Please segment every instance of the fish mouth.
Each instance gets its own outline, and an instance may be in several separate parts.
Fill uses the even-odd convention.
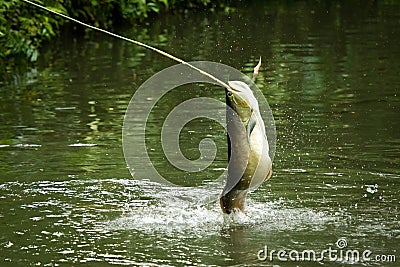
[[[226,88],[228,92],[233,93],[237,93],[241,91],[235,89],[230,86],[228,87],[230,88]]]
[[[235,189],[231,191],[220,197],[220,205],[223,212],[223,213],[228,214],[240,212],[245,212],[247,190],[239,190]]]
[[[234,85],[235,81],[228,81],[228,84],[229,88],[225,88],[230,92],[233,93],[237,93],[242,91],[239,89],[235,89]]]

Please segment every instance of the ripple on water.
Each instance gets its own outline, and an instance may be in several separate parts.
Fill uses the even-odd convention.
[[[51,217],[64,218],[66,224],[77,223],[71,222],[70,214],[74,214],[76,218],[84,217],[87,224],[84,228],[101,228],[106,231],[119,230],[135,230],[148,233],[161,232],[189,232],[215,233],[224,228],[233,228],[239,226],[258,227],[267,232],[271,231],[298,230],[302,228],[320,229],[325,227],[325,223],[337,220],[337,216],[329,214],[329,212],[319,211],[306,207],[296,207],[290,202],[286,200],[259,202],[249,197],[246,213],[226,215],[222,214],[217,198],[210,202],[199,201],[200,196],[210,196],[210,188],[171,188],[142,181],[123,179],[107,179],[102,181],[96,180],[74,180],[54,182],[44,181],[29,183],[14,182],[0,185],[0,189],[6,199],[16,197],[16,191],[20,200],[29,196],[29,201],[24,201],[19,205],[24,212],[31,212],[30,220],[36,221]],[[219,189],[214,189],[211,195],[218,195]]]

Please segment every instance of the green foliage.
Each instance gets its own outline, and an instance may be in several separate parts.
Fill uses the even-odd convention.
[[[17,0],[0,0],[0,59],[3,59],[0,68],[5,64],[5,59],[11,60],[18,56],[26,57],[30,61],[36,61],[39,54],[39,49],[42,44],[58,34],[61,25],[66,22],[65,19],[61,18],[29,5],[30,4]],[[145,19],[151,15],[167,10],[175,10],[208,6],[212,8],[215,3],[224,1],[198,0],[89,0],[35,0],[40,4],[59,12],[102,28],[110,28],[119,23],[134,24],[136,20],[141,20]]]
[[[0,49],[0,58],[6,58],[20,55],[25,56],[31,61],[36,61],[39,53],[38,48],[44,41],[49,40],[56,35],[56,32],[63,21],[42,12],[32,12],[33,7],[28,7],[26,4],[16,0],[2,0],[0,3],[0,45],[2,49]],[[58,12],[67,13],[61,4],[54,1],[54,7]]]
[[[168,10],[175,10],[208,6],[212,6],[211,0],[123,0],[119,1],[113,0],[65,0],[63,4],[72,17],[89,22],[96,26],[107,28],[109,28],[116,23],[121,22],[133,24],[137,20],[142,20],[149,17],[152,14],[160,13],[160,12]],[[221,0],[213,2],[222,2]]]

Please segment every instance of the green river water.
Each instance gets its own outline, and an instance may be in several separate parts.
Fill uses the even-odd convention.
[[[17,66],[6,69],[7,82],[0,83],[0,266],[315,266],[398,266],[400,259],[400,210],[400,1],[288,1],[277,3],[270,1],[255,1],[232,10],[210,12],[189,11],[185,14],[160,16],[138,26],[119,30],[123,35],[163,49],[186,60],[205,60],[225,63],[250,76],[261,55],[264,63],[255,82],[267,99],[275,118],[277,141],[272,178],[249,195],[247,215],[223,217],[217,200],[202,206],[196,200],[211,191],[217,194],[221,188],[171,187],[132,177],[126,166],[122,146],[122,128],[126,109],[132,96],[140,85],[154,74],[176,63],[152,52],[102,34],[89,32],[82,38],[75,32],[67,32],[43,49],[36,67],[23,71]],[[198,157],[198,145],[204,136],[212,138],[218,148],[217,157],[210,167],[199,173],[185,174],[170,165],[163,154],[159,136],[163,120],[175,105],[191,97],[208,96],[224,101],[224,92],[216,87],[212,90],[200,86],[171,92],[158,103],[148,120],[146,143],[154,166],[177,183],[188,185],[210,182],[226,168],[227,146],[225,129],[211,120],[195,119],[183,128],[180,142],[183,153],[192,159]],[[300,257],[305,250],[315,251],[316,259],[309,261]],[[359,252],[360,260],[344,258],[348,251]],[[362,253],[367,253],[368,259],[362,259]]]

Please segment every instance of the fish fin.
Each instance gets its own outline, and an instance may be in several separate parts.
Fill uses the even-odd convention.
[[[253,112],[249,120],[247,127],[247,134],[249,145],[250,143],[250,138],[251,134],[254,129],[255,126],[257,122],[255,118],[254,114]]]
[[[253,73],[253,79],[255,79],[259,72],[259,70],[261,66],[261,55],[258,63],[254,68]]]
[[[265,178],[264,181],[268,180],[271,176],[272,174],[272,168],[271,168]]]

